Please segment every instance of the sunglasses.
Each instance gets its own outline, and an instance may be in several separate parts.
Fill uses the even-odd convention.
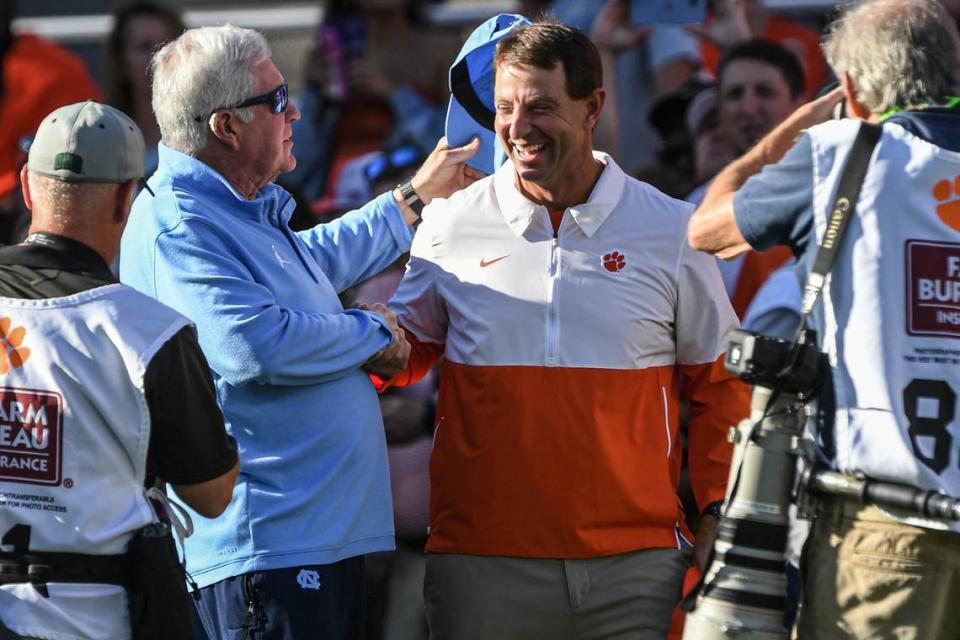
[[[254,106],[260,104],[269,104],[271,111],[275,114],[283,113],[287,109],[288,103],[288,85],[284,83],[267,93],[247,99],[231,107],[223,107],[214,110],[211,114],[222,109],[236,109]],[[203,120],[203,116],[196,116],[195,120],[200,123]]]

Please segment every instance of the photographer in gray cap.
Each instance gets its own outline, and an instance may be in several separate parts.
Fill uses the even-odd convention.
[[[0,638],[74,639],[193,638],[189,606],[170,531],[170,523],[159,481],[170,482],[179,497],[205,518],[217,517],[227,505],[239,467],[235,445],[226,434],[211,378],[193,326],[175,311],[117,282],[107,266],[114,258],[143,169],[144,143],[140,131],[128,117],[111,107],[88,101],[56,109],[40,125],[21,176],[24,199],[33,216],[29,237],[21,244],[0,249],[0,556]]]

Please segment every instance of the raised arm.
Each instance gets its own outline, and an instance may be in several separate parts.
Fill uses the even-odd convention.
[[[765,166],[778,163],[793,146],[804,129],[827,120],[831,115],[834,108],[844,97],[842,89],[838,88],[833,91],[800,107],[749,151],[722,170],[711,184],[702,203],[695,211],[688,230],[688,239],[691,247],[725,258],[732,258],[751,248],[737,225],[734,213],[734,195],[746,182],[749,178],[759,173]]]

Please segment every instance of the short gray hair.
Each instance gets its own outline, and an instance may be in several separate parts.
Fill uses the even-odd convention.
[[[937,0],[866,0],[847,9],[830,27],[823,43],[824,55],[839,78],[844,71],[852,78],[858,98],[873,113],[881,114],[895,107],[906,108],[928,103],[943,103],[949,96],[956,95],[960,82],[960,36],[953,20]]]
[[[28,170],[27,174],[31,198],[33,202],[33,219],[42,219],[42,223],[63,227],[83,221],[96,224],[98,220],[96,216],[104,211],[105,204],[122,185],[117,183],[85,182],[69,182],[36,174]]]
[[[209,132],[209,116],[214,111],[240,102],[254,95],[257,90],[257,80],[252,71],[254,67],[272,56],[264,36],[256,31],[228,25],[190,29],[157,51],[151,62],[152,86],[152,106],[165,144],[181,152],[195,156],[206,146]],[[253,117],[249,108],[234,110],[241,120],[247,122]]]

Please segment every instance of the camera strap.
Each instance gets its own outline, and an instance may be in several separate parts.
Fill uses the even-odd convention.
[[[803,319],[798,332],[803,332],[807,318],[820,297],[827,276],[835,263],[844,236],[856,206],[864,179],[875,147],[879,140],[882,130],[881,126],[863,121],[858,131],[839,182],[837,193],[833,205],[813,267],[807,276],[803,289],[802,308]]]

